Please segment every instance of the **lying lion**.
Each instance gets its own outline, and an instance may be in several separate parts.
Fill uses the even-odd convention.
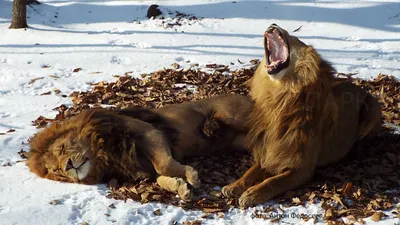
[[[246,118],[254,104],[249,97],[234,95],[225,95],[200,100],[193,102],[173,105],[155,109],[126,109],[114,111],[104,109],[90,110],[85,111],[65,121],[55,123],[36,134],[30,141],[31,152],[26,163],[31,171],[42,177],[59,181],[88,184],[106,182],[113,178],[123,182],[130,181],[140,178],[156,178],[159,185],[163,188],[178,194],[185,200],[190,200],[192,196],[191,188],[185,181],[195,187],[200,185],[197,171],[190,166],[181,164],[175,159],[182,160],[183,156],[213,154],[221,148],[239,150],[244,150],[243,140],[248,129],[245,124]],[[203,130],[210,118],[218,123],[218,127],[210,133]]]
[[[240,196],[239,201],[240,206],[244,207],[265,202],[273,197],[300,186],[311,179],[316,168],[328,165],[343,158],[358,140],[376,135],[381,127],[382,118],[380,105],[370,94],[358,87],[346,81],[339,81],[334,78],[335,71],[329,63],[321,58],[314,48],[305,44],[277,25],[272,24],[264,34],[265,55],[263,60],[249,82],[251,89],[250,95],[256,103],[249,119],[250,130],[246,138],[249,149],[253,151],[255,163],[242,177],[233,183],[224,187],[222,191],[225,196]]]

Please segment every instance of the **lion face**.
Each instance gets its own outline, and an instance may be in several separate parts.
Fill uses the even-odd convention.
[[[296,70],[296,61],[304,55],[304,51],[308,46],[299,40],[297,37],[289,35],[287,31],[275,24],[271,24],[264,34],[264,47],[265,53],[264,57],[265,67],[270,79],[275,80],[281,80],[282,78],[291,74]]]
[[[92,171],[91,171],[94,166],[94,162],[93,157],[91,153],[90,146],[81,141],[80,141],[75,138],[70,134],[62,138],[57,139],[49,148],[47,153],[43,157],[48,172],[46,178],[54,180],[70,182],[77,183],[90,183],[91,179],[87,179]]]
[[[28,158],[27,164],[32,171],[41,177],[53,180],[66,182],[88,184],[100,183],[102,175],[98,172],[101,171],[100,163],[96,163],[96,158],[91,149],[90,139],[80,136],[76,129],[68,129],[68,126],[61,126],[57,124],[53,124],[51,127],[47,128],[33,137],[31,141],[31,152]]]

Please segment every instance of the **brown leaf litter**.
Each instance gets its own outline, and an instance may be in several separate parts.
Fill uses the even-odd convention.
[[[179,27],[184,25],[188,25],[191,26],[198,21],[204,19],[194,16],[196,15],[184,13],[179,11],[174,11],[166,10],[169,11],[165,13],[165,16],[161,15],[161,16],[155,19],[160,20],[162,25],[165,29]]]
[[[29,83],[28,84],[30,85],[34,83],[38,80],[40,80],[44,78],[45,77],[39,77],[31,79]]]
[[[12,129],[10,129],[5,132],[1,132],[0,135],[6,135],[8,133],[12,133],[16,131],[17,130],[10,128]]]
[[[358,222],[363,223],[362,218],[371,217],[377,221],[385,218],[384,210],[393,209],[399,201],[400,185],[400,135],[395,133],[389,128],[385,127],[378,137],[361,143],[357,143],[352,153],[340,162],[325,168],[318,169],[312,181],[295,190],[289,191],[275,199],[284,207],[311,204],[320,204],[326,212],[320,217],[300,217],[304,220],[312,219],[316,222],[323,219],[329,224],[344,224],[343,218],[347,218],[350,223]],[[229,66],[212,64],[206,66],[211,73],[196,69],[184,69],[179,65],[173,65],[174,69],[164,69],[148,74],[143,74],[141,79],[131,77],[128,73],[122,76],[118,76],[115,82],[99,82],[92,85],[92,90],[87,92],[72,92],[70,96],[74,104],[69,108],[64,105],[57,107],[58,114],[54,120],[41,116],[33,122],[36,127],[44,127],[47,123],[74,115],[84,109],[100,107],[104,105],[120,108],[136,106],[147,107],[162,107],[167,105],[185,102],[225,93],[248,94],[248,89],[244,84],[252,75],[259,61],[252,60],[253,68],[230,71]],[[237,207],[237,199],[226,199],[221,195],[220,188],[240,177],[243,173],[252,163],[252,157],[235,152],[234,154],[206,156],[185,159],[185,163],[192,165],[199,171],[202,187],[195,191],[196,198],[190,203],[184,202],[173,194],[161,189],[157,184],[149,180],[120,184],[113,180],[108,184],[110,189],[108,197],[125,201],[130,199],[144,203],[152,201],[175,205],[187,209],[199,209],[205,212],[206,218],[215,217],[224,217],[223,213],[231,207]],[[382,105],[385,122],[396,126],[400,126],[400,82],[391,76],[380,74],[372,80],[365,80],[353,78],[354,73],[346,78],[373,94]],[[253,217],[267,219],[273,222],[279,222],[280,218],[273,218],[268,216],[271,212],[284,213],[284,208],[265,206],[263,210],[254,212]],[[186,222],[186,224],[201,224],[201,220]],[[210,123],[211,130],[215,124]],[[162,212],[153,212],[157,214]]]
[[[22,159],[27,159],[29,155],[29,152],[27,152],[23,149],[22,149],[18,152],[17,152]]]

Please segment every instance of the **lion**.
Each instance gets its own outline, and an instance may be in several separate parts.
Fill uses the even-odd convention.
[[[246,137],[247,146],[254,156],[255,163],[243,176],[233,183],[223,187],[222,192],[227,197],[239,196],[240,207],[247,207],[257,204],[261,204],[284,192],[297,188],[312,179],[315,169],[334,163],[343,158],[359,140],[373,137],[378,134],[382,124],[381,107],[375,98],[359,87],[347,81],[335,79],[334,75],[335,71],[333,67],[319,55],[313,47],[305,44],[296,37],[289,35],[287,31],[273,23],[266,31],[264,35],[264,44],[265,52],[263,60],[256,70],[254,76],[247,82],[250,86],[250,96],[255,102],[253,110],[249,116],[248,125],[250,129]]]
[[[190,166],[179,163],[186,156],[215,154],[220,148],[245,151],[244,139],[248,130],[246,119],[252,108],[253,102],[249,97],[229,94],[186,103],[167,106],[158,109],[130,108],[120,110],[92,109],[84,111],[79,114],[64,121],[56,122],[34,135],[30,140],[30,153],[26,163],[31,171],[41,177],[57,181],[88,184],[94,184],[106,182],[113,178],[123,182],[147,178],[155,178],[160,187],[170,191],[179,194],[182,199],[188,201],[192,200],[192,187],[198,188],[200,184],[197,171]],[[205,132],[204,128],[210,120],[219,124],[211,133]]]

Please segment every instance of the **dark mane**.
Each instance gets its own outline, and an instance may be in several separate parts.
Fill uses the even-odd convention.
[[[49,127],[39,132],[30,139],[30,146],[31,150],[27,162],[28,165],[32,171],[42,177],[45,177],[49,172],[46,167],[45,154],[50,154],[52,150],[50,147],[57,139],[70,138],[76,139],[80,144],[88,146],[96,159],[95,174],[87,179],[94,179],[88,183],[97,183],[100,177],[102,182],[107,182],[113,178],[120,180],[129,180],[146,177],[151,177],[155,173],[154,169],[142,153],[141,144],[143,138],[141,133],[137,130],[133,130],[127,126],[125,116],[119,115],[115,112],[105,109],[90,109],[81,112],[81,113],[62,122],[55,122]],[[68,136],[65,134],[74,134]]]

